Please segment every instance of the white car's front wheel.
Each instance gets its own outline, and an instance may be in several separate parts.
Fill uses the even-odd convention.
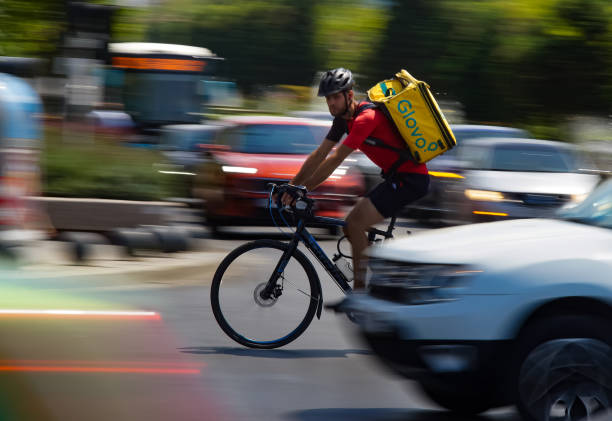
[[[526,419],[537,421],[561,420],[566,421],[589,419],[605,414],[612,406],[612,341],[604,320],[597,317],[564,316],[540,322],[528,329],[519,342],[520,350],[519,370],[517,381],[519,410]]]

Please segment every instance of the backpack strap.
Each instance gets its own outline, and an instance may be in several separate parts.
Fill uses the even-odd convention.
[[[361,112],[365,110],[370,109],[378,108],[379,107],[375,104],[371,102],[366,102],[365,104],[357,108],[354,115],[353,114],[353,119],[357,117]],[[347,134],[348,132],[348,127],[347,129]]]
[[[410,151],[407,147],[401,148],[397,148],[389,145],[379,138],[369,137],[363,142],[369,145],[384,148],[392,151],[398,154],[398,158],[392,165],[386,173],[381,172],[383,178],[386,180],[393,178],[396,174],[399,167],[406,162],[414,159]],[[367,102],[355,111],[353,118],[356,118],[363,110],[378,108],[378,106],[371,102]],[[348,124],[346,131],[348,134]]]
[[[382,177],[386,180],[393,178],[396,175],[397,171],[401,165],[408,161],[413,160],[412,154],[408,148],[397,148],[389,145],[380,139],[371,137],[369,137],[363,142],[369,145],[384,148],[392,151],[398,154],[398,158],[392,165],[387,172],[381,172]]]

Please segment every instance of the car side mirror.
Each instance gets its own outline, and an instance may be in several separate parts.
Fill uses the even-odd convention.
[[[198,149],[205,155],[209,155],[215,152],[230,151],[231,149],[228,145],[212,144],[198,144]]]
[[[227,145],[219,144],[198,144],[198,146],[201,150],[205,150],[216,151],[214,150],[221,151],[229,151],[230,149],[231,148]]]

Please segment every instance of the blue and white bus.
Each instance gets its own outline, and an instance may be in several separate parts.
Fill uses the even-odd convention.
[[[202,106],[206,101],[203,81],[215,74],[218,62],[224,60],[205,48],[182,45],[154,43],[129,42],[109,44],[110,69],[106,79],[107,88],[113,88],[121,92],[121,99],[125,110],[140,128],[153,128],[168,124],[197,123],[201,120]]]

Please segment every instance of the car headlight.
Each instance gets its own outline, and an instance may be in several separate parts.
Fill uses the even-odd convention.
[[[226,165],[222,166],[222,171],[226,173],[236,173],[253,174],[257,173],[258,169],[256,168],[245,167],[231,166],[224,166]]]
[[[459,298],[459,289],[465,287],[470,278],[481,271],[464,265],[418,264],[406,263],[382,259],[370,259],[370,265],[372,276],[369,283],[371,295],[387,300],[407,304],[427,304],[455,300]]]
[[[582,194],[572,194],[570,197],[570,199],[571,203],[575,203],[576,204],[581,202],[589,195],[586,193]]]
[[[480,201],[490,201],[497,202],[505,200],[504,196],[501,192],[495,191],[481,190],[465,189],[465,196],[471,200]]]

